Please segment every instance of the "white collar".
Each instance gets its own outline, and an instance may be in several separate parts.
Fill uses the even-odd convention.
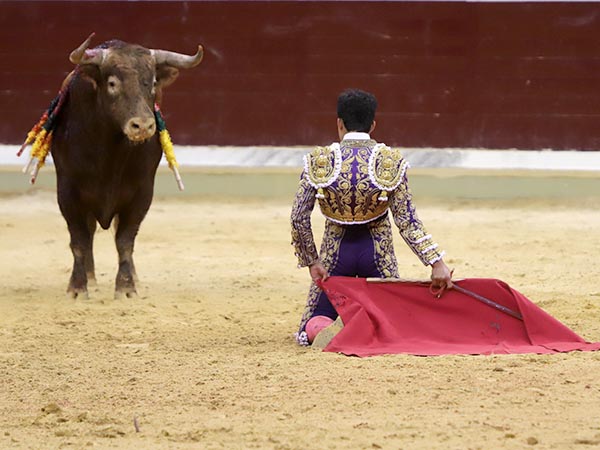
[[[344,135],[343,140],[370,140],[371,138],[369,134],[364,132],[349,132]]]

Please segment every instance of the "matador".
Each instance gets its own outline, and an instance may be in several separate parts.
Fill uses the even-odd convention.
[[[375,127],[375,111],[378,103],[372,94],[354,89],[342,92],[338,98],[338,115],[337,124],[340,141],[324,147],[318,147],[304,157],[304,167],[294,201],[291,216],[292,240],[299,267],[308,267],[313,280],[326,279],[329,275],[384,278],[399,277],[398,266],[393,247],[390,214],[403,239],[423,264],[432,267],[432,285],[441,288],[451,287],[451,273],[443,260],[444,254],[417,216],[407,178],[408,163],[399,150],[373,140],[370,135]],[[299,345],[309,345],[312,341],[310,323],[315,322],[318,331],[324,327],[322,319],[328,324],[337,318],[337,313],[324,292],[313,282],[309,290],[307,302],[296,336]],[[326,221],[320,252],[316,248],[311,223],[311,214],[317,201]]]

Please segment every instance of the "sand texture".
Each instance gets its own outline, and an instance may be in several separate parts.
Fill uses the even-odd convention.
[[[35,449],[77,448],[160,449],[197,448],[260,449],[486,449],[507,448],[582,449],[600,445],[600,353],[422,357],[394,355],[362,359],[299,348],[292,338],[302,312],[309,281],[307,269],[297,269],[290,241],[289,216],[292,198],[157,198],[141,229],[135,248],[139,299],[113,300],[116,260],[112,231],[99,231],[96,236],[97,287],[91,287],[89,300],[66,298],[66,288],[72,263],[67,230],[51,191],[0,196],[0,448]],[[418,214],[449,257],[445,258],[457,277],[492,277],[504,280],[589,341],[600,341],[600,284],[597,258],[600,248],[599,201],[517,199],[418,201]],[[419,279],[430,275],[396,234],[396,249],[402,276]],[[319,242],[323,219],[318,212],[312,216]]]

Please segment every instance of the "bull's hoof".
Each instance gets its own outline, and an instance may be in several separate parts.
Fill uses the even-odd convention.
[[[87,300],[89,299],[89,295],[87,289],[83,288],[69,288],[67,291],[67,299],[73,299],[73,300],[78,298],[82,299]]]
[[[121,289],[119,290],[115,290],[114,299],[117,300],[121,300],[127,298],[131,298],[135,299],[139,298],[139,297],[135,289]]]

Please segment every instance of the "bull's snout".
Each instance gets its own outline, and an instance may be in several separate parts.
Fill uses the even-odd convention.
[[[156,125],[154,117],[143,118],[141,117],[132,117],[126,124],[124,128],[124,132],[129,139],[134,142],[140,142],[148,139],[153,136],[156,130]]]

